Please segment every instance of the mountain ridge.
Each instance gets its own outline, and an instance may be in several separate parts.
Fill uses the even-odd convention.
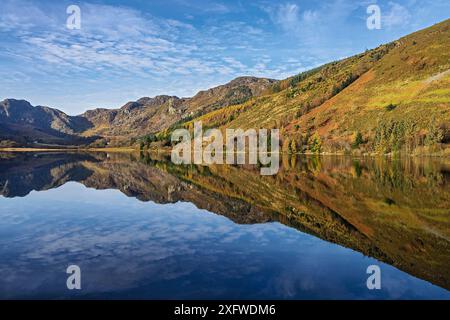
[[[14,138],[8,131],[12,131],[28,144],[36,139],[24,139],[17,126],[24,125],[26,135],[33,135],[36,131],[29,128],[37,125],[37,131],[58,135],[62,134],[77,135],[88,146],[138,146],[140,141],[151,141],[146,147],[158,147],[170,144],[170,133],[177,128],[192,129],[192,122],[201,120],[206,127],[227,128],[279,128],[281,133],[284,152],[351,152],[355,149],[364,153],[381,153],[425,151],[429,153],[447,147],[450,141],[450,18],[431,27],[415,32],[400,39],[356,55],[315,68],[279,81],[265,78],[239,77],[223,85],[200,91],[190,98],[162,95],[151,98],[145,97],[129,102],[117,109],[94,109],[77,116],[69,116],[58,110],[44,109],[39,112],[29,112],[22,122],[12,118],[13,127],[6,121],[5,100],[0,105],[0,137]],[[48,137],[40,137],[38,141],[47,143]]]
[[[141,132],[155,132],[169,127],[177,121],[239,102],[247,100],[259,94],[271,86],[276,80],[265,78],[250,77],[237,77],[226,84],[198,92],[191,98],[180,98],[176,96],[160,95],[153,97],[143,97],[135,101],[130,101],[118,108],[113,109],[99,108],[88,110],[79,115],[71,116],[55,108],[39,106],[32,106],[27,100],[7,99],[0,102],[0,139],[9,140],[12,145],[27,145],[49,144],[62,145],[83,143],[88,146],[95,140],[103,138],[110,140],[117,136],[127,136],[126,140]],[[104,147],[107,141],[101,141]],[[78,136],[78,141],[71,136]],[[2,146],[8,146],[4,142]]]

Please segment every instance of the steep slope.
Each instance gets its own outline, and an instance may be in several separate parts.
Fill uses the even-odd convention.
[[[355,133],[360,132],[371,148],[375,148],[377,143],[376,131],[379,127],[389,123],[410,123],[413,127],[410,133],[411,143],[418,144],[428,129],[430,121],[435,121],[437,126],[442,127],[445,132],[449,130],[444,127],[450,123],[450,19],[433,27],[414,33],[395,42],[395,47],[385,55],[369,70],[347,88],[311,112],[293,121],[288,128],[288,134],[294,134],[296,125],[306,131],[317,131],[329,145],[352,141]]]
[[[0,132],[1,140],[9,140],[24,144],[34,143],[59,144],[65,145],[72,144],[88,144],[93,140],[80,137],[79,134],[91,126],[88,120],[82,117],[72,117],[59,110],[41,106],[34,107],[28,102],[24,100],[6,99],[0,103]]]
[[[59,110],[41,106],[34,107],[28,102],[24,100],[7,99],[0,103],[0,146],[22,145],[35,146],[43,144],[52,145],[82,145],[89,144],[93,146],[118,145],[126,145],[132,143],[134,138],[169,128],[178,122],[187,120],[211,111],[246,101],[263,93],[274,84],[276,80],[252,77],[239,77],[226,84],[198,93],[193,98],[179,98],[175,96],[160,95],[153,98],[145,97],[138,100],[129,102],[118,109],[98,109],[90,110],[78,116],[70,116]]]
[[[182,108],[181,104],[183,100],[177,97],[163,96],[158,96],[153,98],[142,98],[136,101],[128,103],[118,109],[100,109],[90,110],[81,115],[92,123],[93,127],[86,131],[84,135],[89,136],[93,134],[97,134],[106,137],[138,135],[140,133],[159,131],[164,125],[169,125],[181,117]]]
[[[192,117],[235,104],[241,103],[261,94],[273,84],[275,80],[251,77],[241,77],[235,79],[228,83],[205,91],[201,91],[191,98],[179,98],[175,96],[169,96],[163,95],[152,98],[145,97],[133,102],[129,102],[119,109],[97,109],[86,112],[80,116],[89,120],[94,126],[83,134],[88,135],[96,134],[111,138],[120,136],[131,137],[145,134],[154,133],[167,128],[180,121],[192,118]]]
[[[395,152],[444,153],[449,151],[450,127],[450,19],[433,26],[363,53],[313,69],[281,81],[251,77],[240,77],[224,85],[200,92],[191,98],[162,95],[152,98],[143,98],[126,104],[118,109],[94,109],[76,117],[71,117],[58,110],[42,107],[33,108],[24,101],[10,100],[3,102],[0,108],[0,138],[27,143],[37,141],[48,143],[73,142],[75,136],[89,137],[90,141],[97,140],[96,145],[134,145],[137,139],[155,134],[157,140],[167,144],[172,130],[178,127],[192,128],[192,122],[201,120],[206,127],[233,128],[277,128],[281,130],[283,150],[289,152],[303,151],[308,152],[351,152],[353,148],[359,152],[391,153]]]
[[[238,104],[247,101],[252,97],[256,97],[261,95],[274,84],[278,81],[270,79],[251,77],[239,77],[226,84],[197,93],[196,95],[187,101],[187,110],[190,116],[194,115],[200,111],[203,113],[210,112],[220,108]]]
[[[311,151],[312,135],[317,134],[317,141],[322,141],[322,151],[350,151],[358,132],[363,137],[357,147],[370,152],[374,151],[385,152],[404,150],[410,152],[427,144],[427,136],[434,136],[434,141],[429,138],[428,144],[448,143],[450,139],[450,42],[450,19],[439,24],[407,36],[399,40],[355,56],[325,65],[279,82],[272,87],[272,92],[242,104],[226,108],[204,115],[192,121],[202,120],[207,127],[278,128],[282,130],[283,139],[297,142],[297,150]],[[182,125],[187,128],[193,125],[189,122]]]

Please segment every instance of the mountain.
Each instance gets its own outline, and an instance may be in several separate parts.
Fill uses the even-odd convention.
[[[79,116],[70,116],[59,110],[43,106],[38,106],[34,107],[28,102],[24,100],[6,99],[0,103],[0,135],[3,140],[7,140],[14,141],[21,144],[26,144],[31,142],[35,144],[51,144],[72,145],[87,144],[93,141],[96,137],[86,138],[79,135],[91,125],[87,119]]]
[[[450,139],[450,19],[428,28],[417,32],[390,43],[343,60],[333,62],[279,82],[273,86],[272,93],[255,99],[247,103],[222,109],[202,117],[203,124],[209,127],[254,128],[269,128],[274,127],[282,129],[283,143],[288,148],[294,140],[297,150],[312,151],[314,142],[320,141],[322,151],[350,151],[353,146],[365,151],[385,153],[401,150],[411,151],[426,146],[437,146],[441,143],[448,144]]]
[[[23,100],[7,99],[0,103],[0,137],[3,141],[7,140],[22,144],[55,144],[59,145],[78,144],[88,144],[101,138],[114,144],[126,144],[134,137],[149,133],[154,133],[170,127],[175,123],[184,119],[189,119],[211,111],[246,101],[261,94],[272,86],[277,81],[270,79],[251,77],[239,77],[226,84],[198,93],[193,98],[179,98],[175,96],[160,95],[153,98],[146,97],[127,103],[119,109],[98,109],[90,110],[78,116],[70,116],[59,110],[40,106],[33,107],[29,102]]]
[[[168,128],[179,121],[201,115],[217,109],[244,102],[253,97],[259,96],[266,90],[272,86],[276,81],[271,79],[251,77],[239,77],[226,84],[205,91],[201,91],[191,98],[179,98],[175,96],[171,96],[163,95],[152,98],[145,97],[133,102],[129,102],[118,109],[98,109],[87,111],[81,116],[87,119],[93,124],[93,128],[85,134],[89,135],[93,133],[107,137],[128,136],[135,136],[141,133],[154,133]]]
[[[398,40],[354,56],[336,61],[280,81],[251,77],[240,77],[224,85],[200,92],[191,98],[181,98],[163,95],[130,102],[118,109],[94,109],[75,117],[68,116],[60,111],[44,107],[37,107],[34,111],[25,101],[7,100],[2,102],[1,129],[0,134],[2,138],[24,141],[44,141],[48,143],[69,140],[76,136],[97,141],[95,145],[130,145],[150,134],[163,144],[167,144],[172,130],[179,127],[191,128],[194,121],[201,120],[206,127],[231,128],[280,128],[284,151],[291,152],[339,152],[390,153],[395,152],[418,153],[449,152],[450,137],[450,19],[428,28],[414,33]]]

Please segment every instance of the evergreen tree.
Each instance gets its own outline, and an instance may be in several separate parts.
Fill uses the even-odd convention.
[[[363,143],[363,139],[362,134],[358,131],[355,137],[355,139],[352,145],[353,148],[355,149],[359,147],[361,143],[362,144]]]

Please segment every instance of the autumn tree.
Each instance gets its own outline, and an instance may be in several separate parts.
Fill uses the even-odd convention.
[[[309,146],[311,152],[316,153],[320,153],[322,148],[322,142],[320,137],[318,133],[317,132],[312,136],[311,140],[310,147]]]
[[[444,136],[444,132],[443,131],[437,124],[434,116],[433,116],[430,121],[428,127],[428,131],[425,139],[425,143],[427,146],[432,147],[443,141]]]

